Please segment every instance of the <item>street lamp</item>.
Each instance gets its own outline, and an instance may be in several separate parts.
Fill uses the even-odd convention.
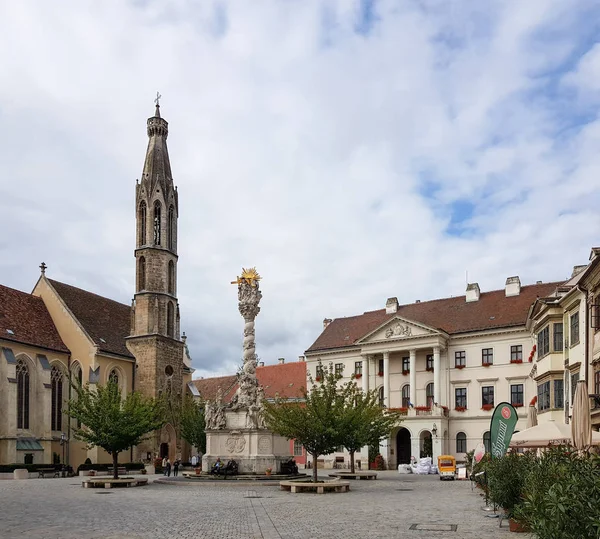
[[[437,427],[435,423],[434,422],[432,429],[432,433],[434,437],[437,437]]]
[[[60,444],[62,447],[62,459],[63,469],[65,465],[65,443],[67,439],[66,435],[63,431],[61,434],[60,440]]]

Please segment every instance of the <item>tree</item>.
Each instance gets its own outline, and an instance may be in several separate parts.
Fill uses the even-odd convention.
[[[184,398],[181,408],[179,420],[179,424],[181,436],[184,439],[200,453],[205,453],[206,449],[205,417],[204,404],[202,401],[196,399],[191,395],[187,394]]]
[[[320,381],[314,382],[310,373],[308,378],[312,385],[310,391],[302,390],[305,402],[289,402],[283,399],[277,399],[273,402],[264,402],[264,416],[267,426],[273,431],[289,439],[294,439],[302,443],[308,453],[313,457],[313,481],[317,483],[317,459],[319,455],[333,452],[340,444],[340,424],[341,410],[344,400],[341,396],[338,381],[342,376],[334,373],[332,363],[325,370],[319,363]]]
[[[376,389],[365,393],[358,387],[353,379],[344,385],[340,392],[344,399],[341,409],[340,425],[341,443],[350,454],[351,473],[355,473],[355,452],[366,446],[379,446],[379,442],[390,434],[391,430],[400,423],[401,417],[398,413],[387,410],[379,404],[379,396]]]
[[[68,415],[80,422],[81,428],[74,428],[74,435],[76,439],[86,442],[90,446],[99,446],[113,457],[113,478],[118,479],[118,454],[134,446],[140,444],[147,434],[161,428],[165,422],[164,406],[162,401],[148,398],[137,392],[132,392],[122,399],[120,390],[117,383],[110,381],[106,385],[93,388],[88,384],[84,386],[77,384],[72,385],[77,397],[69,401]]]

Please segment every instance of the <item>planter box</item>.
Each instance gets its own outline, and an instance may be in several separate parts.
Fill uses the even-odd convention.
[[[529,529],[524,525],[516,521],[511,518],[510,520],[509,518],[509,529],[511,532],[522,533],[528,533]]]
[[[13,471],[13,475],[14,479],[18,480],[27,479],[29,478],[29,473],[27,469],[16,469]]]
[[[152,464],[147,464],[149,465],[145,465],[145,467],[146,473],[151,475],[155,474],[155,466]]]
[[[88,470],[80,470],[79,472],[79,476],[82,477],[86,477],[90,476],[90,471]]]

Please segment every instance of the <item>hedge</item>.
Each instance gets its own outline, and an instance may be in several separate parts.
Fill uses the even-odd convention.
[[[107,471],[113,467],[112,463],[101,463],[96,464],[82,464],[77,467],[77,472],[82,471],[92,470],[101,471]],[[122,468],[125,468],[130,471],[144,469],[145,467],[144,463],[140,462],[133,462],[129,463],[119,463],[118,466]]]
[[[47,469],[62,470],[63,466],[62,464],[34,464],[12,463],[14,464],[0,465],[0,473],[12,473],[16,469],[26,469],[30,472],[36,472],[40,469]],[[69,466],[66,468],[72,471],[72,467]]]

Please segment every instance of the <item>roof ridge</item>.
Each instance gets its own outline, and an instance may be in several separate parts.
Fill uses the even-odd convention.
[[[104,300],[112,302],[124,307],[131,308],[131,305],[129,305],[105,296],[103,296],[94,292],[59,281],[52,279],[48,278],[48,281],[53,284],[57,284],[63,286],[83,292],[87,294],[93,295]]]

